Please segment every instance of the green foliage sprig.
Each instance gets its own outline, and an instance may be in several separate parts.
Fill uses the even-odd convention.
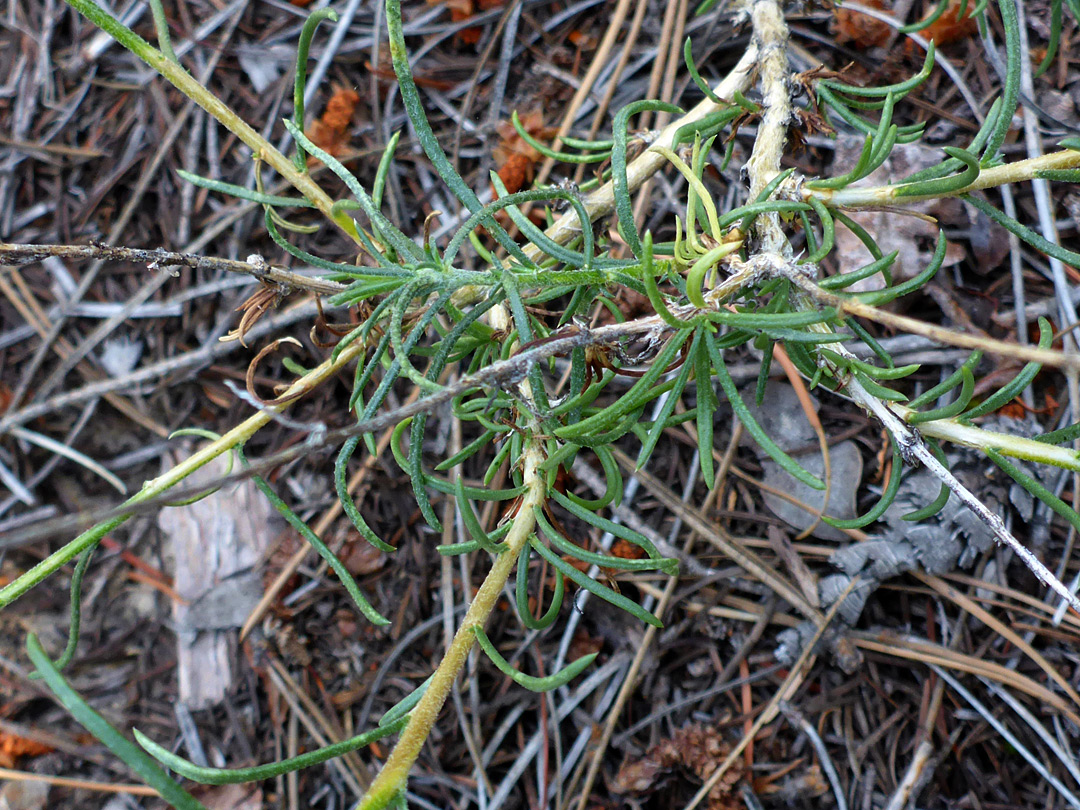
[[[941,384],[910,400],[915,365],[899,365],[854,316],[924,289],[944,263],[947,239],[939,232],[933,255],[913,278],[896,282],[889,271],[898,254],[885,252],[847,210],[957,195],[1036,249],[1080,267],[1080,255],[1050,242],[971,192],[1033,177],[1074,182],[1080,154],[1071,140],[1045,159],[1002,165],[1000,152],[1019,99],[1019,28],[1012,0],[997,2],[1005,32],[1007,78],[981,129],[965,148],[944,146],[939,164],[884,188],[856,186],[889,158],[896,146],[921,139],[923,124],[901,124],[907,95],[918,90],[936,68],[933,45],[913,76],[885,87],[860,87],[829,77],[815,82],[814,105],[832,126],[862,133],[863,146],[855,165],[809,181],[775,164],[753,186],[755,198],[723,211],[705,179],[718,142],[726,166],[740,121],[760,116],[766,134],[768,109],[744,96],[745,82],[722,94],[705,84],[688,38],[683,52],[688,74],[705,97],[709,112],[688,114],[667,101],[635,100],[614,114],[610,137],[590,141],[564,136],[560,150],[543,144],[511,116],[519,136],[545,157],[574,165],[611,163],[607,183],[590,197],[565,188],[539,187],[510,193],[493,174],[494,201],[484,204],[450,162],[432,128],[409,63],[400,0],[385,0],[391,57],[410,124],[430,163],[467,214],[447,242],[412,239],[382,211],[383,188],[394,165],[398,135],[386,147],[369,191],[348,166],[315,145],[303,134],[307,53],[317,25],[336,16],[327,8],[308,17],[298,44],[293,115],[282,123],[297,145],[293,161],[281,155],[187,74],[167,49],[167,30],[158,22],[160,51],[137,37],[90,0],[68,2],[209,110],[301,195],[269,194],[183,172],[180,177],[201,187],[263,205],[267,232],[285,253],[326,272],[326,278],[347,286],[330,300],[335,307],[364,307],[365,318],[333,348],[327,361],[254,416],[130,499],[130,506],[163,495],[202,463],[240,448],[296,398],[355,362],[345,422],[352,424],[338,452],[332,478],[344,512],[368,544],[391,554],[348,491],[348,468],[361,442],[375,453],[375,422],[396,384],[410,384],[421,396],[413,411],[389,412],[390,446],[427,524],[442,529],[432,496],[450,497],[467,535],[437,548],[444,555],[478,554],[490,560],[490,570],[436,672],[374,728],[349,740],[284,762],[237,770],[197,768],[136,732],[141,751],[89,710],[58,674],[77,648],[80,584],[95,546],[130,515],[119,516],[87,531],[0,591],[0,606],[8,604],[76,557],[70,639],[56,665],[31,635],[27,652],[47,684],[82,722],[178,808],[201,807],[149,760],[147,753],[185,777],[214,784],[270,778],[399,734],[399,740],[360,808],[403,807],[407,775],[474,643],[498,670],[529,690],[565,686],[596,658],[586,655],[550,677],[527,676],[507,663],[483,628],[510,577],[521,625],[543,633],[565,614],[566,580],[654,627],[662,621],[632,597],[586,574],[577,563],[617,572],[630,583],[637,572],[677,573],[677,562],[660,554],[650,540],[612,519],[624,492],[615,444],[636,445],[638,468],[648,465],[670,427],[693,422],[704,483],[713,486],[714,418],[727,407],[763,451],[794,478],[820,491],[827,485],[790,456],[756,419],[728,369],[726,355],[745,346],[762,352],[756,397],[762,402],[775,346],[783,349],[812,386],[871,401],[891,415],[892,471],[878,501],[857,519],[822,519],[847,530],[870,526],[895,502],[912,442],[922,442],[925,464],[946,464],[939,440],[975,444],[1018,483],[1079,529],[1080,516],[1005,457],[1080,469],[1077,453],[1059,445],[1077,437],[1076,425],[1030,441],[993,433],[974,424],[1030,387],[1043,364],[1031,362],[1011,381],[975,401],[979,350]],[[646,109],[682,116],[661,133],[639,134],[647,157],[674,168],[685,182],[685,214],[671,223],[674,241],[659,243],[634,222],[630,122]],[[290,242],[283,208],[315,208],[356,243],[364,262],[329,262]],[[334,570],[362,616],[378,626],[387,624],[332,552],[260,476],[257,487]],[[440,461],[425,455],[426,419],[436,406],[447,406],[467,437],[463,447]],[[820,268],[836,255],[836,224],[855,234],[873,256],[866,266],[825,278]],[[581,457],[596,458],[605,492],[593,497],[564,486],[559,474]],[[625,539],[645,552],[640,560],[595,551],[572,532],[577,525]],[[572,210],[577,229],[541,229],[518,207],[556,202]],[[613,301],[621,288],[645,294],[654,312],[629,321]],[[310,179],[307,156],[321,161],[345,189],[337,200]],[[1064,6],[1077,15],[1077,0],[1053,0],[1047,69],[1061,36]],[[593,229],[609,198],[623,245]],[[942,508],[956,488],[946,480],[935,500],[905,517],[924,520]],[[549,597],[530,580],[532,560],[555,572]],[[472,503],[493,501],[502,524],[485,526]],[[791,255],[761,250],[761,233],[772,231]],[[875,362],[855,357],[845,346],[856,337],[867,345]],[[881,290],[849,293],[853,284],[881,275]],[[611,313],[613,324],[587,328],[599,306]],[[1049,352],[1053,331],[1041,321],[1039,351]],[[918,31],[945,11],[945,0],[922,22],[901,30]],[[461,270],[458,259],[471,248],[479,270]],[[522,236],[520,244],[499,221],[502,211]],[[613,385],[619,374],[636,378],[628,387]],[[969,12],[983,19],[988,3],[982,2]],[[544,307],[558,301],[557,319]],[[490,488],[500,474],[508,485]]]

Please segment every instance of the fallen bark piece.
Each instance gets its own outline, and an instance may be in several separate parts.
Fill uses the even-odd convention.
[[[184,602],[173,601],[173,616],[177,632],[177,672],[180,702],[191,709],[207,708],[220,702],[233,683],[237,664],[237,630],[257,603],[262,589],[255,570],[272,540],[273,509],[249,479],[235,486],[218,492],[184,508],[162,510],[158,519],[159,528],[168,536],[174,561],[174,589]],[[191,481],[207,480],[221,473],[210,465],[194,474]]]

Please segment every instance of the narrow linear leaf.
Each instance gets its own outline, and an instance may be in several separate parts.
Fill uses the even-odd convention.
[[[474,634],[479,645],[491,661],[499,670],[530,691],[545,692],[565,685],[590,665],[596,657],[598,653],[591,653],[577,659],[555,674],[542,678],[525,675],[511,666],[490,641],[482,628],[477,625],[470,628]]]
[[[76,720],[94,737],[107,747],[177,810],[207,810],[204,806],[165,774],[150,756],[125,737],[87,703],[66,681],[44,650],[35,634],[31,633],[27,635],[26,645],[28,656],[47,686]]]
[[[601,584],[562,559],[540,542],[535,542],[532,547],[540,556],[546,560],[560,572],[580,587],[596,596],[629,613],[638,619],[658,628],[663,626],[662,622],[654,615],[632,600]]]
[[[385,727],[398,722],[411,712],[427,690],[434,676],[430,676],[414,690],[387,711],[378,721],[378,727]]]
[[[1041,369],[1041,364],[1032,362],[1025,365],[1023,369],[1011,381],[981,403],[963,414],[964,419],[973,419],[995,411],[1012,401],[1024,391]],[[1038,346],[1042,349],[1048,349],[1053,339],[1053,330],[1049,321],[1045,318],[1040,317],[1039,321],[1040,335]]]
[[[364,596],[352,575],[335,554],[277,494],[261,476],[253,476],[252,479],[256,486],[267,498],[279,513],[318,553],[336,574],[363,616],[377,626],[389,625],[390,621],[377,612]],[[247,467],[247,462],[242,449],[238,445],[237,450],[242,466]]]
[[[403,717],[392,722],[346,740],[291,758],[259,766],[233,769],[224,769],[199,766],[173,753],[152,740],[137,729],[132,732],[140,746],[161,763],[187,779],[201,784],[216,785],[247,783],[271,778],[313,766],[366,746],[383,738],[400,731],[408,724],[408,717]]]
[[[1027,491],[1065,520],[1076,530],[1080,530],[1080,517],[1075,510],[1040,483],[1007,460],[1004,455],[992,448],[983,448],[988,457]]]
[[[686,357],[677,375],[674,383],[656,416],[655,421],[642,445],[637,461],[638,470],[646,464],[664,431],[666,422],[673,412],[676,405],[680,400],[695,364],[694,360],[700,348],[701,353],[706,353],[700,347],[702,330],[709,327],[704,327],[695,331]]]
[[[588,551],[575,544],[561,534],[546,517],[540,507],[534,507],[537,524],[554,547],[560,552],[592,565],[615,570],[637,571],[660,570],[672,577],[678,574],[678,561],[670,558],[650,559],[634,559],[617,557]]]
[[[960,370],[962,381],[961,390],[955,401],[947,405],[927,411],[912,413],[907,418],[908,424],[915,425],[942,419],[951,419],[961,414],[970,403],[974,390],[974,377],[970,369],[965,364]]]
[[[529,563],[532,553],[531,543],[522,552],[517,561],[517,566],[515,588],[515,601],[518,615],[524,626],[531,630],[542,630],[552,625],[557,618],[563,602],[565,591],[565,579],[560,573],[555,573],[555,584],[550,605],[547,610],[538,617],[534,617],[529,605],[528,585]],[[541,582],[541,591],[543,586]]]
[[[1074,268],[1080,269],[1080,253],[1069,250],[1046,239],[1036,232],[1000,211],[992,205],[977,197],[969,195],[963,195],[965,200],[987,216],[997,224],[1014,234],[1023,241],[1048,255],[1058,259]]]
[[[890,437],[893,449],[889,481],[878,502],[865,514],[859,517],[845,520],[822,515],[822,521],[834,527],[840,529],[858,529],[868,525],[878,520],[895,500],[901,482],[903,463],[903,459],[899,447],[894,438]]]
[[[294,101],[293,122],[298,129],[304,131],[305,101],[307,77],[307,64],[311,43],[318,25],[327,19],[337,23],[338,15],[332,8],[322,8],[311,13],[305,21],[298,41],[294,83]],[[303,147],[298,144],[295,159],[296,168],[302,172],[307,172],[306,157]]]
[[[557,490],[553,490],[550,494],[551,498],[576,517],[593,526],[616,537],[621,538],[642,548],[652,559],[660,559],[662,556],[651,541],[641,534],[628,527],[605,518],[584,507]]]
[[[633,209],[627,173],[628,123],[630,117],[646,110],[659,111],[681,114],[683,109],[665,102],[650,100],[644,100],[631,103],[620,109],[613,120],[613,147],[611,155],[613,193],[620,232],[635,256],[640,256],[642,249],[641,241],[634,222]]]
[[[480,547],[492,554],[499,554],[507,550],[508,546],[504,543],[495,543],[482,526],[465,493],[464,484],[459,476],[455,481],[455,493],[459,511],[469,535],[475,540]]]
[[[357,530],[370,545],[386,553],[393,553],[396,548],[380,539],[366,522],[348,490],[348,485],[346,479],[347,465],[362,438],[358,434],[347,439],[338,454],[334,470],[335,488],[343,510],[350,519]]]
[[[721,354],[711,333],[705,333],[705,340],[718,380],[734,412],[747,431],[769,456],[787,472],[798,480],[817,490],[825,490],[825,483],[801,466],[790,456],[782,450],[760,425],[746,406],[728,370]]]
[[[918,522],[938,514],[945,506],[953,494],[947,484],[942,483],[937,496],[933,501],[924,507],[902,516],[903,521]],[[947,459],[936,442],[928,441],[927,445],[939,462],[944,465],[948,465]]]
[[[911,400],[908,406],[913,409],[918,409],[935,401],[942,396],[952,390],[963,381],[962,369],[959,369],[942,382]],[[963,366],[968,368],[973,373],[981,359],[982,351],[975,351],[965,362]]]

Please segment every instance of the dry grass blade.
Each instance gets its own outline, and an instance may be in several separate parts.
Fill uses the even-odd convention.
[[[1068,680],[1048,661],[1015,631],[984,609],[973,599],[961,593],[938,578],[916,573],[916,578],[925,583],[937,593],[948,599],[981,621],[1015,646],[1034,663],[1046,673],[1047,677],[1055,682],[1076,706],[1080,710],[1080,695]]]
[[[640,480],[645,488],[669,510],[681,519],[696,532],[751,575],[765,584],[820,628],[825,620],[825,615],[810,605],[797,588],[751,550],[742,547],[737,541],[707,519],[696,509],[686,504],[650,473],[637,469],[633,459],[616,449],[613,454],[625,471]]]
[[[0,778],[16,782],[43,782],[50,785],[64,788],[86,790],[91,792],[108,794],[112,793],[138,796],[155,797],[159,795],[156,790],[145,785],[104,782],[40,774],[0,767]]]
[[[928,665],[935,664],[953,670],[985,677],[1028,695],[1059,712],[1072,722],[1077,723],[1080,715],[1059,695],[1028,677],[1001,665],[951,650],[924,640],[887,633],[874,634],[862,631],[852,631],[851,636],[855,644],[862,650],[920,662]]]
[[[686,806],[684,810],[694,810],[709,794],[714,786],[719,783],[731,766],[747,747],[751,745],[757,733],[779,715],[782,704],[792,700],[796,692],[803,684],[815,660],[813,653],[814,649],[833,620],[844,601],[857,585],[858,579],[853,579],[843,593],[824,616],[811,639],[806,643],[795,662],[791,666],[789,673],[750,727],[743,734],[738,744],[732,750]]]
[[[1034,768],[1036,772],[1052,786],[1075,808],[1080,808],[1080,800],[1058,779],[1049,771],[1039,757],[1033,753],[1010,731],[1006,727],[997,716],[954,678],[938,666],[931,665],[932,669],[972,706],[1001,737],[1005,740]]]

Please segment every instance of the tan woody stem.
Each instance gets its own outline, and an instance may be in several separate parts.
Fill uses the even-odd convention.
[[[759,66],[764,110],[751,156],[746,165],[750,181],[749,200],[756,200],[764,188],[779,172],[787,139],[788,123],[791,117],[791,101],[788,80],[789,65],[787,55],[788,29],[780,4],[776,2],[748,0],[747,4],[754,31],[754,42],[760,51]],[[788,256],[791,250],[789,243],[780,226],[778,215],[773,211],[757,217],[754,228],[759,239],[761,252]]]
[[[333,210],[334,201],[311,177],[307,172],[298,170],[291,160],[284,155],[176,62],[170,59],[117,20],[92,0],[67,0],[68,4],[141,59],[251,148],[256,158],[268,164],[315,206],[332,222],[354,241],[360,241],[352,218],[343,212]]]
[[[526,488],[509,533],[504,541],[508,548],[496,557],[422,698],[411,713],[411,718],[382,769],[359,804],[356,810],[383,810],[404,787],[410,770],[429,734],[475,641],[473,628],[485,625],[534,527],[534,507],[542,505],[546,494],[546,486],[539,468],[545,457],[539,440],[535,437],[539,427],[534,425],[533,436],[527,441],[523,457],[523,477]]]
[[[685,114],[665,127],[655,138],[649,148],[627,166],[628,192],[636,191],[649,178],[668,162],[659,148],[671,148],[676,132],[683,126],[698,121],[722,108],[706,99]],[[751,44],[730,72],[714,89],[715,95],[722,99],[730,99],[736,91],[741,92],[749,87],[759,48]],[[614,212],[614,185],[610,181],[586,197],[584,202],[592,222]],[[546,235],[559,244],[566,244],[581,233],[581,227],[575,212],[571,210],[564,214],[546,231]],[[532,244],[525,248],[525,254],[535,261],[545,254]]]

